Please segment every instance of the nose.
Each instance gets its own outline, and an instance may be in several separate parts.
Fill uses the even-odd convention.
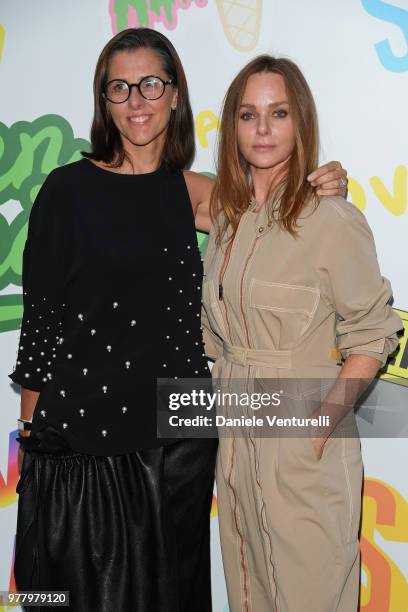
[[[131,108],[136,108],[140,106],[144,101],[145,100],[141,94],[140,93],[137,87],[133,85],[131,88],[130,95],[128,99],[128,103],[133,107]]]
[[[266,135],[270,132],[270,128],[267,117],[268,116],[260,114],[258,119],[257,126],[257,131],[259,135]]]

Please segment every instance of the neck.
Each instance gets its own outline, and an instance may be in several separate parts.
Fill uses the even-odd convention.
[[[147,173],[154,172],[160,165],[162,158],[164,142],[158,142],[158,139],[146,145],[135,145],[127,141],[123,141],[124,148],[128,158],[124,160],[121,170],[126,173],[142,174]]]
[[[287,164],[288,160],[284,161],[271,168],[264,169],[251,166],[250,169],[254,194],[257,204],[258,209],[262,207],[267,201],[274,189],[286,174],[287,170]]]

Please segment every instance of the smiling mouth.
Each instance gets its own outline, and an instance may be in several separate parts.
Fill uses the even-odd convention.
[[[144,124],[151,119],[151,115],[140,115],[142,116],[133,117],[129,117],[129,121],[132,123],[140,124]]]

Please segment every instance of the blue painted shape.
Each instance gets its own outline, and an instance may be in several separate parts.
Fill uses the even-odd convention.
[[[397,26],[401,29],[407,45],[407,52],[402,56],[396,56],[392,50],[390,43],[387,39],[381,41],[375,44],[375,49],[382,64],[387,70],[398,73],[404,72],[408,71],[408,10],[400,8],[380,0],[361,0],[364,9],[372,16]]]

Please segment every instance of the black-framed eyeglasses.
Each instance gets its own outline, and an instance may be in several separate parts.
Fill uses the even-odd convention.
[[[126,81],[121,79],[115,79],[108,82],[105,86],[103,94],[106,99],[113,103],[118,104],[127,101],[131,93],[132,87],[136,87],[142,97],[148,100],[157,100],[163,96],[166,86],[174,84],[174,80],[171,79],[166,81],[155,75],[150,75],[142,78],[138,83],[130,84]]]

